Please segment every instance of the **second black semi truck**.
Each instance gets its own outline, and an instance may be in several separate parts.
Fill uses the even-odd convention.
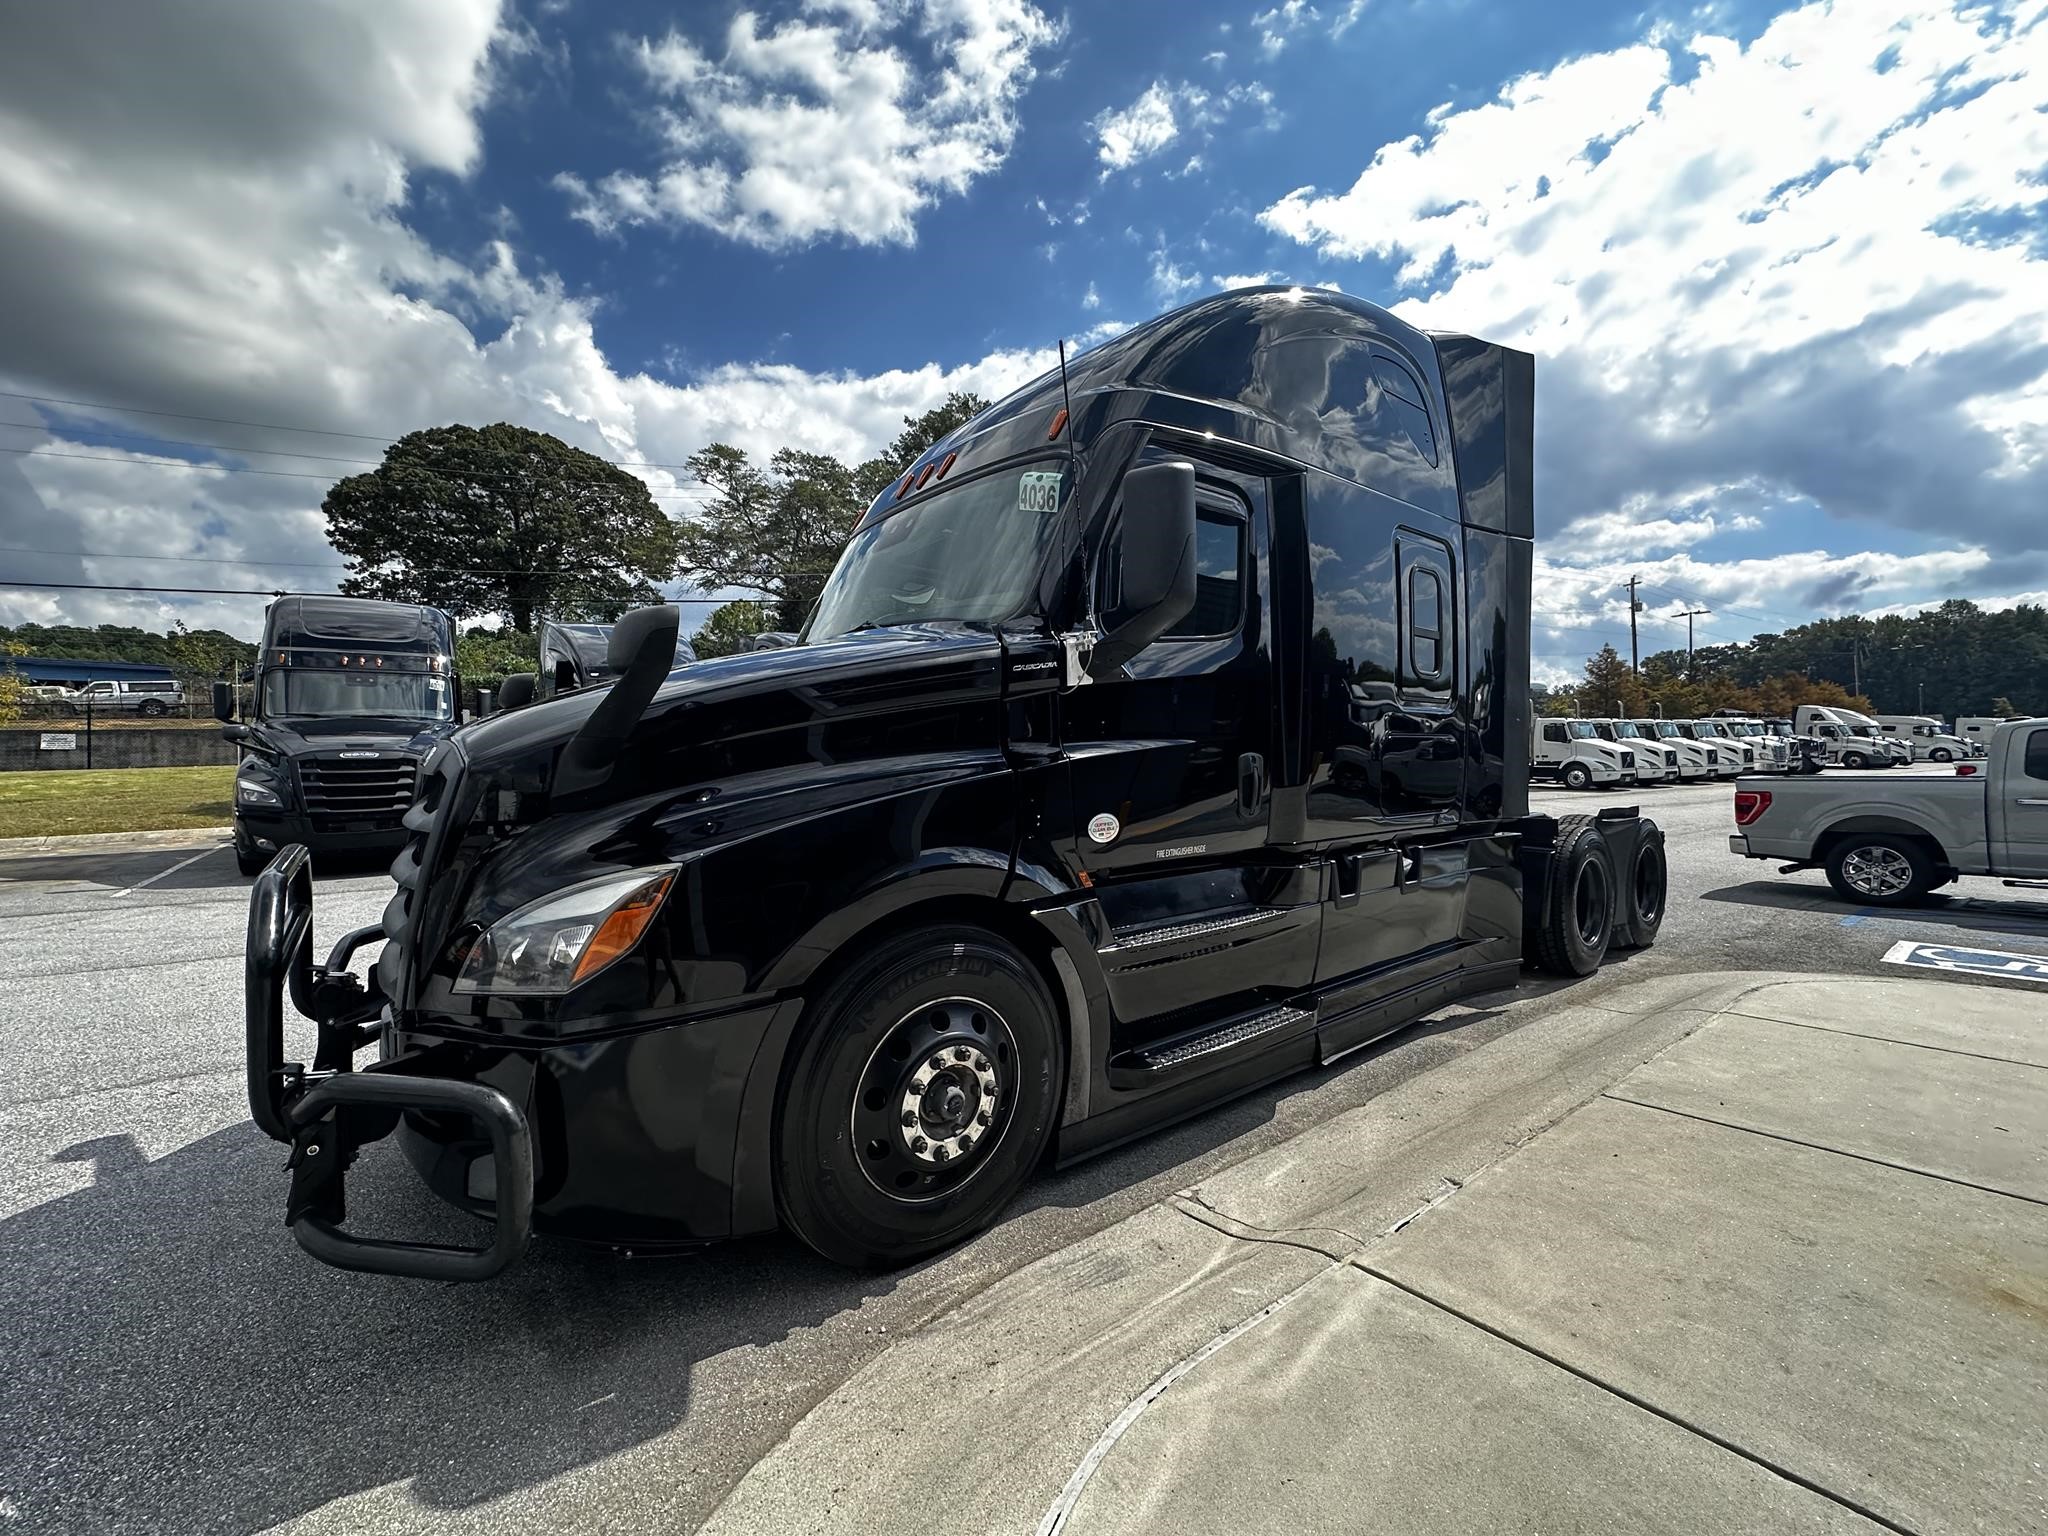
[[[418,768],[432,742],[455,727],[461,685],[454,671],[455,628],[447,612],[411,604],[327,595],[287,595],[269,605],[254,673],[253,704],[245,721],[237,721],[232,687],[215,684],[213,706],[227,739],[242,747],[234,794],[234,848],[242,873],[255,874],[281,849],[298,844],[317,853],[396,854],[407,836],[401,822],[415,792]]]
[[[998,403],[927,451],[863,516],[796,646],[674,667],[674,610],[629,614],[608,637],[613,682],[465,725],[431,751],[384,917],[314,965],[305,857],[287,849],[252,893],[247,1010],[251,1113],[294,1152],[286,1218],[307,1250],[340,1266],[461,1279],[495,1274],[536,1231],[637,1249],[787,1227],[823,1254],[855,1264],[899,1264],[983,1229],[1044,1159],[1075,1160],[1382,1037],[1457,996],[1511,984],[1526,962],[1573,974],[1657,933],[1666,891],[1661,836],[1629,810],[1555,821],[1527,810],[1533,360],[1467,336],[1422,333],[1378,307],[1328,292],[1264,288],[1214,297],[1144,324]],[[394,1131],[433,1188],[496,1225],[480,1250],[380,1242],[345,1230],[344,1172],[360,1146]],[[281,1059],[284,995],[319,1024],[310,1066]],[[357,949],[383,941],[366,982],[347,971]]]

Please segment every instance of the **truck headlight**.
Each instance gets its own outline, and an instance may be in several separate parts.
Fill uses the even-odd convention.
[[[630,951],[651,924],[673,885],[678,870],[672,866],[629,871],[574,885],[530,903],[496,922],[472,943],[453,986],[457,993],[557,995],[592,977]]]
[[[235,788],[235,797],[238,804],[247,806],[270,807],[281,807],[283,801],[275,789],[254,779],[237,777]]]

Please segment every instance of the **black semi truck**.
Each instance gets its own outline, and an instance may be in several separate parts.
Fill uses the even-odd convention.
[[[900,1264],[985,1228],[1042,1160],[1073,1161],[1380,1038],[1457,996],[1511,985],[1526,962],[1584,975],[1613,947],[1649,943],[1664,913],[1662,836],[1630,809],[1555,820],[1527,811],[1533,359],[1466,336],[1422,333],[1380,308],[1329,292],[1263,288],[1214,297],[1149,322],[996,404],[920,456],[862,517],[796,646],[673,667],[675,611],[631,613],[609,635],[611,682],[463,726],[427,758],[382,924],[346,935],[314,965],[306,858],[287,849],[252,892],[247,993],[249,1094],[256,1123],[292,1148],[287,1220],[304,1248],[339,1266],[455,1279],[495,1274],[538,1232],[639,1250],[787,1227],[824,1255],[854,1264]],[[376,1241],[345,1229],[344,1172],[362,1145],[394,1132],[433,1189],[495,1224],[481,1249]],[[312,1065],[282,1060],[284,995],[318,1024]],[[367,981],[347,970],[358,948],[383,940]]]
[[[330,595],[286,595],[269,605],[254,673],[253,706],[246,721],[236,721],[234,688],[216,682],[212,702],[226,738],[242,747],[234,794],[234,848],[242,873],[255,875],[282,849],[298,845],[317,853],[396,854],[408,836],[401,822],[414,797],[418,768],[431,744],[456,725],[461,687],[454,670],[455,629],[447,612],[416,605]]]

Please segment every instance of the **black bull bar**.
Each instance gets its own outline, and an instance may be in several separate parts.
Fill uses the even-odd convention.
[[[367,988],[345,968],[356,948],[384,937],[378,926],[353,931],[340,938],[323,967],[312,964],[312,889],[308,849],[294,844],[281,851],[255,882],[250,901],[245,980],[247,1083],[252,1119],[269,1137],[292,1147],[286,1221],[301,1247],[325,1263],[352,1270],[443,1280],[481,1280],[495,1276],[518,1258],[530,1237],[534,1186],[531,1138],[525,1115],[503,1093],[483,1084],[421,1075],[419,1056],[402,1056],[356,1070],[355,1052],[377,1041],[385,1000],[374,980]],[[493,1240],[479,1248],[363,1238],[345,1231],[345,1173],[361,1147],[393,1132],[404,1110],[466,1115],[489,1136],[497,1175]],[[288,988],[293,1006],[316,1025],[316,1053],[312,1069],[284,1059],[284,999]]]

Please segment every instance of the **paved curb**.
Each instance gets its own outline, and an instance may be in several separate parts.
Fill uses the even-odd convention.
[[[74,853],[118,854],[122,852],[188,848],[207,848],[228,840],[233,835],[231,825],[179,829],[91,834],[49,835],[37,837],[0,838],[0,859]]]

